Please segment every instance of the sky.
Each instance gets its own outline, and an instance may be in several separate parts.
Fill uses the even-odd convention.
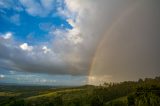
[[[137,80],[140,78],[160,76],[160,49],[159,44],[160,36],[160,6],[159,8],[160,1],[158,0],[151,1],[151,0],[87,0],[0,0],[0,83],[6,83],[40,85],[74,85],[95,84],[99,84],[105,82],[118,82],[128,80]]]

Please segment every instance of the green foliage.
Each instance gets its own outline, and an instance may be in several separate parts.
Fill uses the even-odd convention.
[[[53,102],[55,106],[62,106],[63,105],[63,101],[62,96],[56,96],[58,97],[54,98]]]
[[[58,88],[54,89],[51,87],[21,87],[15,87],[17,86],[11,87],[1,86],[0,91],[1,92],[0,99],[0,106],[160,106],[160,77],[156,77],[155,79],[148,78],[142,79],[140,79],[136,82],[131,81],[127,81],[119,83],[104,83],[103,85],[99,86],[94,86],[88,85],[79,87],[65,88]]]
[[[128,106],[132,106],[133,105],[134,106],[135,104],[135,95],[131,94],[127,97],[128,101]]]
[[[4,106],[26,106],[26,104],[24,100],[14,100],[9,103]]]
[[[147,82],[143,84],[137,88],[134,94],[128,96],[128,105],[131,106],[129,105],[142,106],[160,106],[160,86],[156,84],[155,86],[154,82],[152,85],[151,81],[152,82],[150,79],[146,79],[148,80],[144,80]],[[149,80],[149,84],[148,82]]]
[[[152,93],[148,93],[141,95],[135,99],[135,105],[138,106],[159,106],[160,104],[160,97],[159,97]]]
[[[127,106],[127,103],[123,101],[113,101],[109,103],[104,106]]]

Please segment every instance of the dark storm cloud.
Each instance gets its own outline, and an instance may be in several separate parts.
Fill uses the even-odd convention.
[[[140,3],[129,9],[123,14],[118,19],[105,34],[101,43],[97,51],[98,51],[96,55],[95,63],[92,68],[93,72],[91,73],[94,75],[100,74],[98,75],[103,75],[107,74],[112,76],[112,78],[109,78],[108,81],[113,81],[134,80],[144,77],[152,77],[160,75],[160,54],[159,56],[160,50],[160,41],[159,43],[160,37],[160,11],[159,13],[160,8],[158,4],[160,3],[160,1],[157,0],[153,1],[145,0],[140,2]]]

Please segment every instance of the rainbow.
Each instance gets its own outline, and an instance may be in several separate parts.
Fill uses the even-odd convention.
[[[117,26],[117,25],[122,19],[130,14],[139,6],[141,6],[139,5],[143,2],[136,2],[136,3],[132,5],[132,6],[128,8],[114,21],[108,29],[103,35],[100,41],[95,50],[95,52],[92,59],[90,64],[89,71],[87,72],[89,72],[88,76],[91,77],[89,76],[94,76],[94,72],[96,67],[96,65],[98,61],[96,60],[98,60],[97,57],[100,53],[99,51],[101,51],[103,49],[102,46],[105,42],[105,41],[108,36],[109,35],[110,35],[112,31],[114,31],[115,26]],[[90,84],[90,80],[88,78],[88,84]]]

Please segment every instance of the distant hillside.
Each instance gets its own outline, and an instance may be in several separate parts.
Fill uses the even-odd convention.
[[[136,82],[132,81],[127,81],[119,83],[105,83],[102,85],[98,86],[88,85],[76,87],[57,88],[46,86],[17,86],[1,85],[0,88],[0,106],[160,106],[160,77],[157,77],[153,79],[152,78],[140,79]]]

